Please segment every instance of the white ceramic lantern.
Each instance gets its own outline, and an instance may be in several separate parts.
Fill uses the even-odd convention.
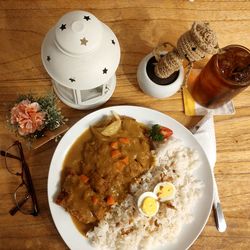
[[[89,109],[94,108],[106,102],[113,94],[116,84],[116,79],[115,72],[118,66],[120,59],[120,48],[119,43],[115,35],[110,28],[100,21],[91,13],[84,11],[74,11],[65,14],[51,30],[46,35],[42,45],[41,55],[43,64],[48,73],[52,79],[54,89],[59,98],[67,105],[73,108],[80,109]]]

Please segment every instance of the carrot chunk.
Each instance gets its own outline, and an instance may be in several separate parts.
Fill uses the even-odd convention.
[[[55,201],[56,204],[60,205],[62,203],[63,199],[62,197],[57,197]]]
[[[118,149],[118,145],[119,146],[117,141],[113,141],[115,142],[111,142],[110,147],[111,145],[111,149]]]
[[[111,153],[111,157],[114,159],[119,158],[121,156],[121,152],[118,150],[112,150]]]
[[[86,184],[89,180],[89,179],[90,178],[85,175],[81,175],[80,178],[82,182]]]
[[[120,160],[120,161],[126,165],[130,164],[129,163],[129,159],[128,156],[125,156],[125,157]]]
[[[124,144],[129,144],[130,142],[129,138],[125,137],[121,137],[119,138],[119,142],[120,142]]]
[[[114,167],[120,172],[122,172],[126,165],[120,160],[114,163]]]
[[[116,203],[114,198],[112,196],[108,196],[107,199],[107,204],[111,206],[112,205]]]
[[[99,200],[98,197],[94,196],[92,196],[91,199],[94,205],[96,205],[97,204]]]

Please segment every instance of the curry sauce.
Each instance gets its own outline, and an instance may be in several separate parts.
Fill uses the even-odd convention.
[[[57,198],[56,202],[67,210],[73,217],[75,223],[80,231],[85,233],[102,219],[111,206],[122,202],[128,193],[130,184],[138,177],[147,171],[150,167],[152,162],[152,158],[149,139],[146,135],[146,129],[134,119],[127,117],[121,117],[121,125],[118,131],[111,136],[104,136],[101,132],[110,124],[111,120],[104,120],[92,127],[86,130],[76,141],[72,146],[67,155],[64,162],[61,180],[61,191]]]

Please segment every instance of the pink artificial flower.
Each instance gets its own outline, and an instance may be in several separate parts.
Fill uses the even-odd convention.
[[[44,124],[45,118],[45,113],[41,110],[40,105],[36,102],[31,103],[28,99],[26,99],[15,105],[11,110],[11,124],[16,125],[18,126],[18,130],[19,134],[23,136],[34,133],[34,132],[38,130],[38,131],[42,129]]]

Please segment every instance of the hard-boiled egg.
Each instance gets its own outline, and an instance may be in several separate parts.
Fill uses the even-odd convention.
[[[161,182],[157,184],[154,189],[154,192],[158,199],[162,202],[174,199],[176,193],[176,189],[174,185],[172,183],[168,182]]]
[[[137,203],[139,211],[144,215],[148,217],[152,217],[153,216],[158,212],[159,208],[159,202],[158,202],[156,194],[152,192],[143,192],[139,198]]]

